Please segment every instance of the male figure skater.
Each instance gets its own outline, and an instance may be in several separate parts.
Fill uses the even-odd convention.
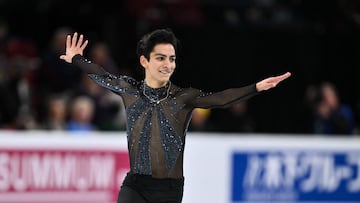
[[[126,108],[127,122],[128,149],[130,160],[130,170],[125,179],[119,193],[117,203],[178,203],[182,202],[184,181],[183,172],[183,157],[187,128],[191,117],[191,113],[194,108],[224,108],[243,100],[247,99],[260,92],[272,88],[292,74],[288,72],[279,76],[271,77],[250,85],[239,88],[233,88],[214,93],[207,93],[195,88],[182,88],[172,83],[170,78],[176,67],[176,53],[178,41],[173,32],[168,29],[157,29],[143,36],[138,43],[137,50],[139,61],[145,72],[145,80],[138,81],[130,77],[122,75],[114,75],[105,71],[102,67],[89,61],[83,56],[83,52],[89,41],[84,40],[84,36],[76,33],[66,38],[66,53],[60,56],[61,59],[74,64],[87,73],[90,78],[100,85],[112,91],[122,97]]]

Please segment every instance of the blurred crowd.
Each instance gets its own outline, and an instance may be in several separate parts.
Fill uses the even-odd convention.
[[[56,30],[49,45],[49,47],[41,53],[34,42],[14,37],[6,34],[5,27],[1,36],[0,81],[0,94],[2,95],[0,101],[0,128],[5,129],[28,130],[35,129],[81,131],[105,130],[110,131],[125,130],[125,122],[124,109],[121,98],[109,92],[104,90],[93,82],[82,72],[78,68],[59,59],[59,57],[65,50],[65,40],[67,35],[72,33],[71,29],[63,27]],[[112,59],[106,44],[101,42],[92,45],[89,55],[92,61],[101,65],[110,72],[116,74],[120,74],[119,69]]]
[[[1,33],[0,84],[0,128],[8,130],[39,130],[96,131],[124,131],[126,123],[125,112],[121,97],[114,94],[100,87],[76,67],[59,59],[59,57],[65,50],[64,42],[67,35],[73,33],[70,28],[62,27],[55,31],[48,48],[40,54],[34,42],[8,36],[4,27]],[[356,134],[356,124],[354,114],[350,106],[342,103],[335,86],[329,82],[325,82],[318,85],[309,85],[305,97],[308,113],[308,133],[321,134]],[[205,109],[194,109],[189,129],[190,131],[245,132],[257,132],[256,121],[248,107],[248,101],[244,101],[226,109],[215,110]],[[91,47],[88,58],[92,61],[101,65],[108,71],[115,74],[126,74],[131,76],[131,72],[119,68],[113,59],[106,43],[98,42]]]
[[[9,30],[6,22],[0,22],[0,129],[13,130],[114,131],[124,131],[126,127],[125,111],[121,98],[97,85],[76,67],[59,59],[59,56],[65,52],[65,37],[73,32],[72,28],[60,26],[53,30],[52,36],[49,42],[40,42],[48,46],[41,49],[35,41],[13,35]],[[210,0],[204,1],[201,7],[199,1],[186,0],[182,1],[148,1],[137,0],[126,2],[123,6],[128,13],[128,17],[136,20],[136,33],[145,33],[151,25],[165,24],[170,22],[182,25],[187,24],[198,26],[208,21],[221,24],[237,29],[250,25],[255,27],[280,26],[289,28],[301,29],[304,22],[311,19],[313,29],[321,31],[327,28],[324,19],[329,19],[325,14],[317,14],[316,10],[308,9],[305,14],[302,9],[311,1],[293,0],[289,1],[271,0],[241,1],[233,1],[229,0],[216,3]],[[311,134],[359,134],[357,117],[360,107],[355,109],[343,102],[336,85],[328,80],[316,85],[308,85],[305,95],[302,95],[306,112],[303,132]],[[188,131],[207,131],[243,133],[258,132],[258,124],[253,111],[246,100],[227,109],[194,109]],[[113,74],[123,74],[131,76],[136,73],[118,65],[111,48],[112,44],[101,41],[97,41],[88,48],[87,56],[91,61],[100,65]],[[355,21],[360,22],[360,9],[353,9],[356,1],[332,1],[328,4],[315,4],[315,8],[336,5],[339,10],[347,14],[342,16],[351,18]],[[183,9],[187,10],[187,15],[181,15]],[[222,7],[221,12],[216,12],[218,7]],[[207,10],[212,9],[211,16]],[[341,22],[334,25],[341,26]]]

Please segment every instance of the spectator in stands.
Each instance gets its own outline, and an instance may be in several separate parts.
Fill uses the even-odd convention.
[[[85,96],[90,98],[94,102],[93,122],[98,128],[98,130],[105,131],[114,131],[125,130],[126,117],[125,114],[125,109],[122,98],[115,95],[110,91],[105,90],[98,85],[93,81],[84,73],[80,84],[78,88],[74,92],[72,97]]]
[[[66,27],[59,27],[54,33],[51,40],[50,45],[44,52],[42,59],[42,63],[38,72],[38,79],[39,83],[37,87],[41,89],[41,94],[62,93],[70,91],[75,87],[76,87],[81,77],[81,72],[70,64],[58,59],[58,55],[64,52],[65,48],[63,42],[68,34],[71,33],[71,29]]]
[[[43,123],[42,128],[48,130],[66,130],[67,108],[67,101],[65,97],[61,95],[51,95],[47,102],[47,116],[44,122]]]
[[[0,94],[3,95],[0,99],[0,124],[3,128],[12,129],[34,129],[38,127],[34,113],[33,108],[35,96],[34,95],[34,71],[38,68],[39,62],[37,48],[36,44],[33,41],[19,37],[9,37],[6,41],[2,41],[1,48],[0,87]]]
[[[311,132],[317,134],[353,134],[355,129],[355,124],[353,112],[349,105],[345,104],[341,102],[337,91],[333,83],[328,82],[324,82],[316,89],[312,89],[313,92],[309,98],[313,110],[313,114],[311,126]]]
[[[71,28],[65,27],[58,27],[54,32],[47,47],[42,50],[41,61],[40,65],[36,73],[36,97],[39,99],[35,107],[37,112],[38,120],[43,121],[47,116],[46,108],[42,108],[47,105],[46,102],[47,98],[54,94],[71,94],[76,88],[81,77],[81,73],[78,69],[74,68],[71,64],[65,63],[61,60],[58,60],[58,54],[62,53],[65,49],[65,48],[62,42],[71,31]]]
[[[74,98],[71,103],[70,110],[70,118],[68,122],[66,127],[68,131],[85,131],[87,132],[96,130],[96,127],[92,122],[94,111],[94,103],[92,99],[86,96],[80,96],[75,98]]]

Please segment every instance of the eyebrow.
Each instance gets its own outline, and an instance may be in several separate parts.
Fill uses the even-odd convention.
[[[161,56],[166,57],[167,55],[160,53],[154,53],[155,56]],[[171,57],[176,57],[176,55],[170,55],[172,56],[168,56]]]

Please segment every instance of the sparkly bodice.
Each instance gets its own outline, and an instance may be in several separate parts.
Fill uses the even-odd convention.
[[[191,113],[194,108],[224,108],[242,100],[249,98],[257,93],[256,89],[254,84],[239,88],[234,88],[214,93],[207,93],[194,88],[181,88],[169,82],[165,87],[159,88],[152,88],[146,85],[143,81],[139,81],[127,76],[116,76],[106,72],[103,68],[96,64],[92,63],[80,55],[76,55],[73,59],[73,63],[84,71],[98,84],[114,92],[122,97],[126,108],[128,145],[130,161],[131,172],[140,174],[151,175],[158,178],[179,178],[183,177],[183,157],[186,133],[191,117]]]

